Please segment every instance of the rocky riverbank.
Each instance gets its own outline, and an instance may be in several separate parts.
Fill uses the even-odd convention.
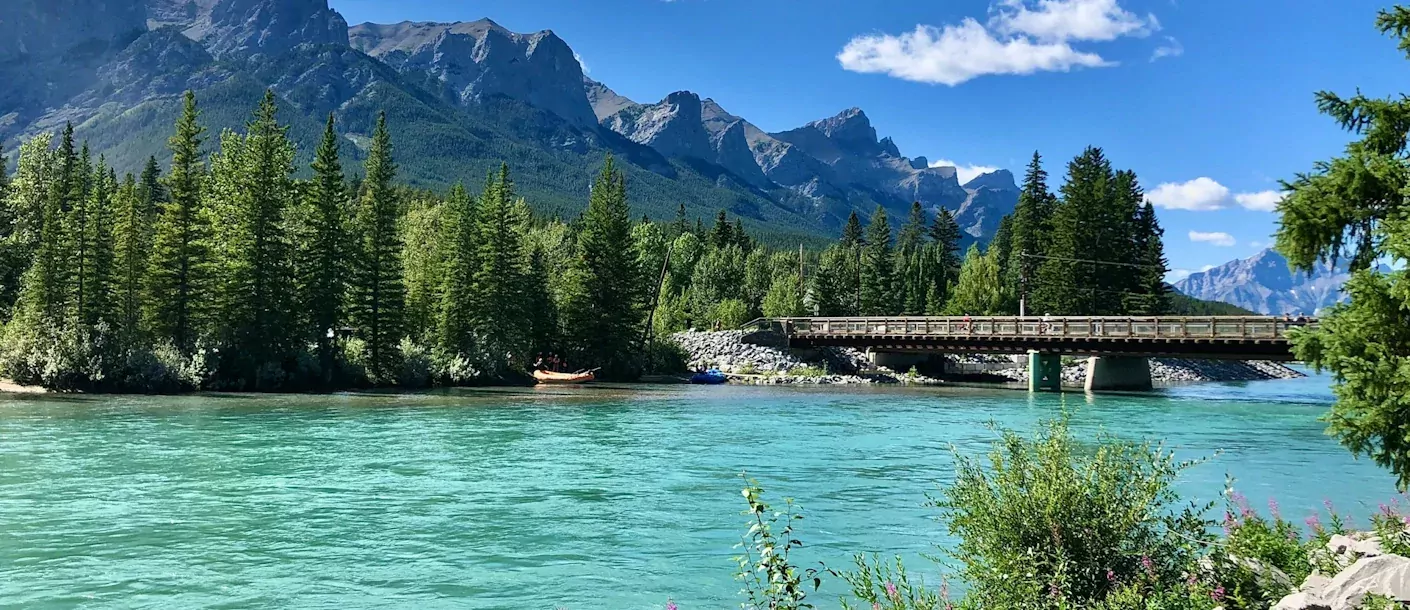
[[[1325,547],[1314,552],[1310,560],[1315,570],[1292,593],[1282,598],[1271,610],[1353,610],[1371,607],[1366,603],[1369,595],[1393,602],[1385,607],[1402,608],[1410,599],[1410,558],[1387,552],[1380,537],[1368,532],[1358,532],[1347,535],[1333,535]],[[1275,581],[1291,584],[1291,579],[1276,568],[1260,566]],[[1402,540],[1398,547],[1405,546]]]
[[[908,383],[913,384],[943,384],[940,379],[873,366],[864,352],[850,348],[825,348],[804,352],[787,349],[778,336],[756,331],[687,331],[672,335],[671,339],[683,349],[690,369],[716,368],[743,381],[764,384]],[[1150,359],[1152,379],[1158,383],[1284,379],[1302,377],[1302,373],[1278,363],[1255,361],[1217,361],[1174,358]],[[949,355],[944,358],[963,369],[978,367],[991,369],[979,375],[995,381],[1027,382],[1027,367],[1015,362],[1011,356],[973,355]],[[1086,380],[1085,360],[1074,360],[1064,365],[1063,374],[1064,384],[1080,385]]]

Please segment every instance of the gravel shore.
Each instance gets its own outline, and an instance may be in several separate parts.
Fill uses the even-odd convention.
[[[940,384],[943,380],[873,367],[864,352],[850,348],[826,348],[806,353],[792,351],[783,346],[778,336],[754,331],[686,331],[670,336],[686,353],[689,366],[693,369],[716,368],[728,374],[744,376],[738,380],[761,384],[845,384],[889,383]],[[1279,363],[1256,361],[1221,361],[1172,358],[1154,358],[1150,360],[1152,380],[1157,383],[1170,383],[1303,378],[1302,373]],[[1027,367],[1015,364],[1011,357],[987,355],[947,355],[950,362],[968,364],[1014,364],[988,372],[987,377],[997,381],[1027,382]],[[1064,365],[1063,378],[1066,384],[1081,385],[1086,378],[1085,358]]]

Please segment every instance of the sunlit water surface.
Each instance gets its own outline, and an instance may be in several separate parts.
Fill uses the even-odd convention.
[[[1180,486],[1190,499],[1215,499],[1228,472],[1256,504],[1275,495],[1285,514],[1308,515],[1328,498],[1361,517],[1393,494],[1393,478],[1364,460],[1358,461],[1325,435],[1317,419],[1332,401],[1325,376],[1306,380],[1187,386],[1144,396],[1029,395],[1012,391],[961,389],[688,387],[598,387],[576,390],[501,389],[413,395],[114,397],[14,397],[0,402],[0,608],[393,608],[618,609],[661,608],[670,597],[684,609],[737,607],[731,548],[742,531],[739,472],[760,478],[772,497],[792,496],[804,507],[802,563],[844,567],[856,550],[901,554],[932,583],[941,569],[920,557],[950,543],[925,500],[952,477],[952,452],[981,453],[995,437],[985,422],[1026,430],[1067,408],[1084,438],[1104,429],[1122,437],[1164,438],[1182,457],[1218,456],[1189,473]],[[836,585],[815,597],[821,608],[836,608]]]

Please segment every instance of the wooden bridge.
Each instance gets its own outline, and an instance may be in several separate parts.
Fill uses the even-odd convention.
[[[1118,364],[1123,359],[1157,357],[1289,361],[1294,359],[1288,338],[1291,329],[1316,325],[1316,320],[1291,320],[1275,317],[1178,317],[813,317],[768,319],[758,321],[786,337],[790,348],[844,346],[885,353],[963,353],[1030,354],[1030,372],[1035,379],[1049,375],[1063,355],[1094,357],[1088,377],[1088,388],[1104,385],[1100,379],[1093,384],[1099,357]],[[1148,370],[1143,381],[1123,385],[1150,386]]]

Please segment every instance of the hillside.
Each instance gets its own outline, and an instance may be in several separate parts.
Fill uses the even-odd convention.
[[[438,190],[458,181],[477,183],[500,162],[510,163],[519,189],[542,213],[568,215],[581,208],[590,180],[608,153],[625,162],[634,209],[656,218],[672,218],[683,203],[689,215],[707,218],[724,208],[770,239],[787,241],[834,234],[852,210],[868,216],[877,205],[903,216],[912,201],[954,211],[971,238],[987,239],[1018,198],[1011,174],[1002,170],[959,185],[954,167],[928,167],[924,158],[905,158],[889,138],[879,138],[864,112],[855,108],[792,130],[770,134],[691,91],[676,92],[655,104],[636,103],[585,77],[569,45],[550,30],[526,34],[509,31],[493,22],[364,24],[352,27],[323,0],[65,0],[45,4],[23,0],[0,7],[0,32],[15,31],[0,43],[0,77],[13,85],[0,94],[0,142],[12,150],[19,139],[73,122],[82,138],[121,171],[136,170],[150,154],[162,159],[182,91],[196,91],[207,130],[206,150],[214,149],[221,130],[241,128],[266,87],[279,95],[282,116],[306,163],[327,113],[337,117],[350,170],[356,166],[378,110],[389,113],[403,182]]]
[[[1342,285],[1351,277],[1344,262],[1335,266],[1322,263],[1310,274],[1292,272],[1285,257],[1270,248],[1247,259],[1235,260],[1202,272],[1195,273],[1175,284],[1177,291],[1195,298],[1231,304],[1260,314],[1271,315],[1294,314],[1313,314],[1343,300]]]

